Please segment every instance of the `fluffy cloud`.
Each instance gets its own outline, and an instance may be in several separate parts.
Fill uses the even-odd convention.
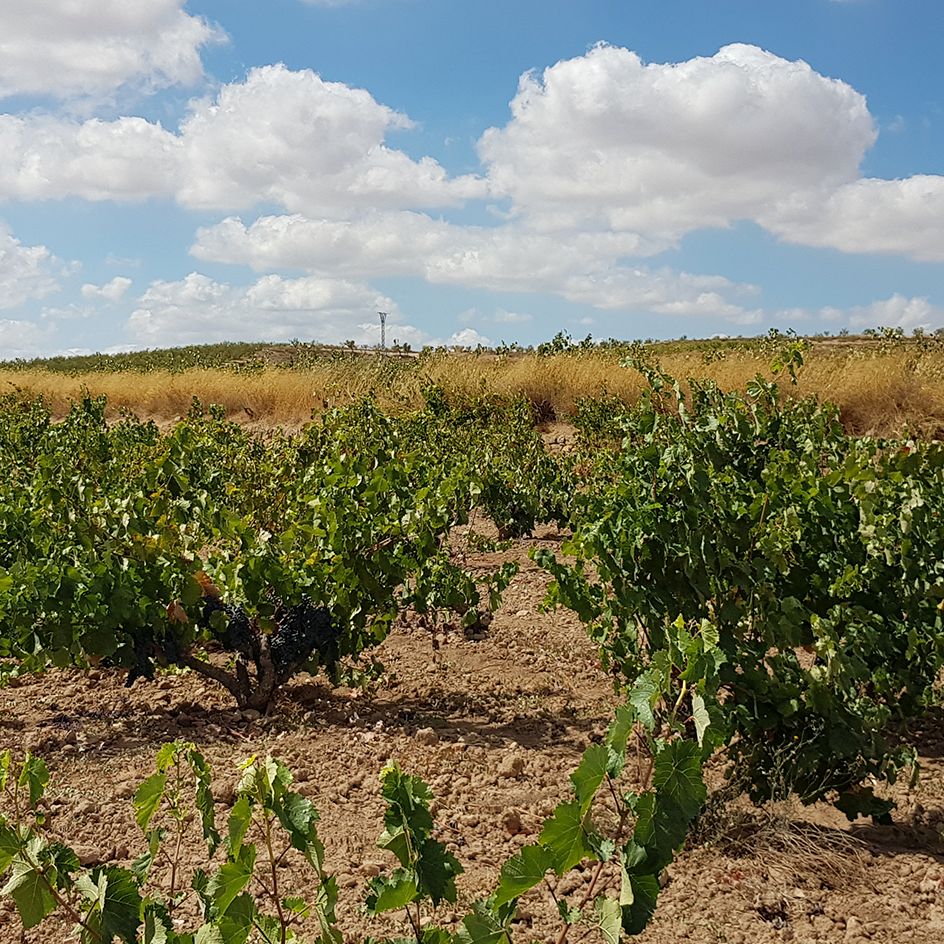
[[[59,290],[59,285],[52,270],[56,261],[46,246],[24,247],[0,223],[0,309],[15,308],[31,298],[39,299]]]
[[[430,247],[457,245],[448,225],[421,215],[389,215],[391,210],[456,205],[487,196],[511,202],[511,224],[505,242],[472,229],[462,242],[479,258],[481,280],[497,271],[487,256],[500,250],[504,269],[520,282],[519,256],[531,265],[542,236],[585,254],[590,243],[600,258],[651,255],[671,246],[688,231],[752,218],[787,240],[857,252],[905,252],[915,258],[941,259],[944,177],[912,177],[903,182],[859,179],[860,160],[877,137],[864,97],[842,82],[819,75],[804,62],[789,62],[754,46],[725,46],[718,54],[677,64],[644,64],[634,52],[601,44],[585,55],[524,76],[504,128],[490,128],[478,142],[486,177],[450,177],[433,158],[414,159],[384,144],[388,131],[411,128],[409,118],[379,103],[367,91],[325,81],[309,70],[292,71],[281,65],[252,69],[245,81],[224,85],[214,97],[194,101],[177,131],[131,116],[111,121],[0,115],[0,198],[45,199],[75,195],[90,200],[134,200],[169,195],[187,208],[245,210],[263,201],[274,202],[307,222],[297,226],[290,217],[279,239],[269,239],[266,263],[260,243],[253,264],[262,267],[311,264],[297,258],[312,250],[323,262],[320,272],[342,277],[359,259],[377,259],[377,274],[416,269],[412,256],[430,257]],[[476,272],[477,259],[441,257],[428,276],[439,281]]]
[[[450,336],[444,343],[449,346],[478,347],[476,346],[491,347],[491,340],[470,327],[466,327]]]
[[[165,196],[189,208],[240,211],[268,201],[287,211],[246,224],[233,215],[199,232],[191,253],[200,260],[251,265],[260,274],[293,267],[309,274],[294,282],[271,276],[248,288],[232,288],[195,274],[180,282],[156,282],[141,299],[131,327],[145,343],[240,335],[305,336],[365,339],[374,329],[355,311],[394,308],[364,286],[374,276],[405,276],[495,291],[551,292],[596,307],[756,321],[761,314],[742,300],[757,289],[725,279],[640,264],[696,229],[753,219],[785,240],[853,252],[893,252],[930,260],[944,259],[944,178],[927,176],[898,181],[861,179],[858,166],[877,134],[864,98],[846,84],[752,46],[736,45],[680,64],[645,64],[627,49],[599,45],[584,55],[522,78],[507,125],[487,130],[478,144],[485,175],[452,177],[431,157],[416,161],[385,144],[388,132],[412,128],[409,118],[376,101],[368,92],[278,65],[253,69],[244,81],[224,85],[213,97],[195,100],[176,131],[138,117],[84,121],[38,114],[0,116],[0,198],[34,200],[73,195],[92,200],[135,200]],[[511,213],[494,227],[456,225],[417,211],[422,208],[458,205],[474,199],[501,200]],[[121,282],[83,288],[86,298],[121,296]]]
[[[200,230],[192,254],[205,261],[249,264],[260,271],[281,265],[302,268],[320,276],[339,275],[363,280],[373,275],[413,275],[434,283],[459,285],[502,291],[556,292],[566,298],[605,308],[640,308],[688,314],[701,312],[743,318],[742,308],[726,304],[719,293],[739,295],[756,293],[754,286],[735,284],[719,276],[698,276],[623,264],[621,260],[640,251],[636,234],[608,233],[543,234],[511,225],[490,228],[452,225],[417,213],[402,212],[389,214],[372,214],[355,221],[336,222],[292,216],[264,217],[247,226],[236,218],[228,218],[216,226]]]
[[[29,359],[41,356],[48,352],[49,344],[52,337],[52,328],[44,330],[34,323],[26,320],[12,320],[0,319],[0,360]]]
[[[402,152],[384,147],[386,131],[413,127],[408,118],[376,102],[368,92],[339,83],[327,82],[311,71],[291,72],[282,65],[254,69],[245,83],[223,87],[215,103],[198,103],[180,129],[187,153],[187,176],[177,198],[186,205],[205,207],[249,207],[261,199],[274,200],[290,210],[337,213],[365,206],[440,206],[484,193],[483,185],[472,177],[449,180],[443,168],[429,157],[415,163]]]
[[[485,183],[476,177],[449,178],[443,168],[430,157],[417,161],[383,144],[386,131],[411,127],[410,119],[376,102],[368,92],[325,81],[309,70],[293,72],[280,65],[253,69],[245,81],[223,86],[215,99],[195,100],[176,134],[141,118],[78,121],[41,115],[0,116],[0,198],[43,199],[74,195],[93,200],[134,200],[167,194],[186,207],[237,209],[272,200],[291,211],[342,216],[366,207],[444,206],[485,193]]]
[[[582,57],[557,63],[538,76],[526,74],[511,105],[513,118],[504,128],[487,130],[478,144],[494,194],[511,197],[515,212],[528,218],[535,227],[552,229],[591,225],[614,230],[629,230],[673,239],[697,227],[726,225],[733,218],[752,217],[768,203],[799,191],[843,184],[856,178],[860,161],[877,136],[864,98],[843,82],[822,77],[803,62],[789,62],[751,45],[726,46],[711,58],[697,58],[678,64],[644,64],[633,51],[601,44]]]
[[[944,262],[944,176],[919,175],[901,180],[860,179],[827,194],[797,195],[776,205],[759,217],[762,224],[788,241],[811,246],[830,247],[852,253],[888,253],[904,255],[919,261]]]
[[[114,303],[122,298],[133,282],[130,278],[118,276],[103,286],[99,286],[89,283],[84,284],[81,289],[81,293],[84,298],[95,299],[100,298]]]
[[[758,289],[749,285],[737,285],[720,276],[693,275],[685,272],[677,272],[667,267],[656,270],[642,267],[616,267],[599,275],[583,275],[570,277],[559,293],[569,300],[588,303],[598,308],[615,310],[626,309],[643,309],[665,314],[684,315],[701,315],[721,317],[739,323],[755,323],[761,319],[761,312],[748,310],[725,299],[724,294],[744,295],[755,294]]]
[[[286,281],[276,275],[264,276],[248,287],[231,287],[194,272],[180,282],[154,282],[137,301],[138,306],[129,319],[128,328],[137,340],[146,346],[166,346],[244,338],[286,340],[297,337],[337,343],[350,339],[363,343],[374,343],[380,339],[374,312],[381,310],[390,312],[387,331],[396,330],[401,340],[412,342],[419,332],[402,323],[394,300],[364,286],[350,282],[310,277]]]
[[[550,288],[559,283],[561,271],[583,270],[587,265],[605,266],[620,257],[641,254],[640,239],[634,234],[576,233],[567,238],[536,233],[509,225],[495,227],[459,226],[415,212],[404,211],[391,213],[370,213],[353,220],[312,220],[300,215],[263,217],[248,226],[233,216],[212,227],[200,229],[192,253],[202,260],[247,264],[260,271],[281,266],[301,268],[317,274],[362,277],[370,275],[421,275],[435,282],[457,282],[491,288]]]
[[[192,85],[204,75],[199,50],[208,43],[220,41],[225,34],[202,19],[184,13],[185,0],[3,0],[0,5],[3,27],[0,37],[0,97],[16,94],[47,95],[64,98],[107,95],[129,82],[143,88],[159,88],[177,84]]]
[[[925,329],[938,327],[944,325],[944,307],[931,304],[926,297],[917,297],[909,298],[897,293],[890,298],[874,302],[867,306],[858,306],[847,309],[824,308],[819,312],[822,319],[830,321],[843,320],[855,327],[873,327],[879,325],[891,327],[900,327],[909,330],[919,327]]]
[[[175,135],[141,118],[125,117],[108,123],[95,119],[84,122],[38,115],[24,116],[0,115],[0,198],[31,200],[76,196],[89,200],[133,200],[173,193],[183,169],[181,142]]]

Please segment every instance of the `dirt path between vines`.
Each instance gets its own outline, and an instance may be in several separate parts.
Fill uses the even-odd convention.
[[[139,783],[154,771],[154,755],[163,742],[177,738],[195,741],[213,766],[219,823],[224,828],[241,759],[272,754],[293,769],[300,788],[320,809],[328,869],[337,874],[341,890],[339,918],[347,940],[405,932],[396,917],[370,922],[360,913],[367,878],[391,868],[392,857],[376,848],[383,812],[377,775],[389,757],[425,779],[433,788],[439,835],[467,869],[459,879],[460,902],[442,910],[439,918],[452,926],[473,900],[492,891],[501,862],[530,840],[557,803],[570,797],[568,778],[586,745],[603,734],[616,699],[580,623],[569,612],[539,613],[547,578],[526,556],[529,546],[559,547],[560,535],[545,527],[504,555],[479,555],[468,562],[486,571],[511,556],[523,564],[485,638],[469,640],[454,632],[434,650],[429,632],[416,625],[399,625],[377,653],[388,671],[372,693],[328,686],[324,679],[298,678],[268,717],[246,719],[217,687],[190,673],[169,675],[125,690],[123,670],[61,670],[0,691],[0,747],[42,754],[52,771],[48,805],[52,830],[78,850],[84,861],[128,864],[145,849],[129,799]],[[899,804],[891,828],[849,823],[826,807],[769,809],[733,844],[731,829],[706,827],[707,842],[687,850],[669,870],[655,920],[638,940],[651,944],[685,941],[748,944],[781,941],[940,943],[944,934],[944,722],[939,714],[912,732],[924,767],[917,789],[894,788]],[[590,880],[589,870],[540,887],[523,899],[516,941],[552,943],[559,929],[551,891],[573,893]],[[56,918],[22,936],[9,899],[0,900],[0,940],[55,944],[69,940],[70,922]],[[279,885],[310,892],[306,873],[289,864]],[[188,870],[204,861],[188,846]],[[570,944],[580,941],[585,929],[571,929]]]

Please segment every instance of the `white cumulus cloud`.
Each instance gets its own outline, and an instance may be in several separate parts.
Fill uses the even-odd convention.
[[[855,327],[874,327],[878,326],[899,327],[909,330],[919,327],[925,329],[944,326],[944,307],[932,304],[926,297],[908,297],[897,293],[888,299],[876,301],[866,306],[855,306],[847,309],[825,308],[820,311],[820,316],[828,321],[843,320]]]
[[[756,294],[755,286],[733,283],[723,277],[693,275],[622,262],[639,248],[635,234],[599,232],[563,234],[536,233],[512,224],[491,228],[453,225],[418,213],[400,212],[388,214],[370,214],[354,221],[309,220],[297,215],[260,218],[247,227],[237,218],[227,218],[218,225],[200,230],[192,252],[200,260],[248,264],[259,270],[282,266],[298,267],[325,278],[333,274],[362,280],[375,275],[413,275],[441,284],[451,284],[502,291],[536,291],[557,293],[568,299],[610,309],[641,308],[668,312],[717,314],[734,318],[744,317],[741,307],[724,302],[720,295]]]
[[[386,131],[413,127],[410,119],[375,101],[367,91],[324,80],[309,70],[293,72],[280,65],[253,69],[245,83],[224,86],[215,101],[194,104],[191,116],[180,127],[187,154],[187,175],[177,197],[184,205],[204,207],[250,207],[262,199],[276,201],[290,210],[337,213],[364,206],[435,206],[458,203],[466,197],[485,193],[483,184],[473,178],[449,179],[444,169],[430,157],[417,162],[383,144]]]
[[[52,328],[42,329],[33,322],[26,320],[16,320],[0,319],[0,360],[29,359],[42,356],[48,351],[53,332]]]
[[[131,278],[118,276],[102,286],[87,283],[82,286],[81,293],[83,297],[91,299],[100,298],[111,302],[115,302],[121,299],[132,284]]]
[[[14,94],[47,95],[62,98],[106,96],[128,83],[144,89],[196,84],[203,76],[200,48],[223,39],[225,34],[202,18],[184,13],[185,0],[0,0],[0,98]]]
[[[764,226],[787,241],[811,246],[830,247],[852,253],[887,253],[907,256],[918,261],[944,262],[944,176],[918,175],[900,181],[866,178],[845,185],[827,194],[800,194],[777,204],[758,218]]]
[[[857,178],[859,163],[877,136],[864,97],[843,82],[821,76],[804,62],[789,62],[754,46],[733,44],[710,58],[701,57],[677,64],[644,64],[633,51],[601,44],[582,57],[557,63],[540,75],[526,74],[511,105],[513,118],[504,128],[488,130],[478,144],[494,194],[511,197],[516,212],[527,217],[535,227],[554,229],[593,225],[615,230],[629,230],[673,239],[697,227],[726,225],[732,219],[752,217],[769,202],[808,189],[845,183]]]
[[[276,275],[265,276],[248,286],[230,286],[194,272],[179,282],[153,282],[140,298],[128,322],[130,334],[146,346],[167,346],[237,339],[288,340],[296,337],[334,343],[352,339],[360,343],[374,343],[379,340],[379,328],[370,329],[364,321],[369,318],[373,326],[376,311],[383,310],[391,314],[387,330],[401,332],[401,339],[412,341],[416,330],[402,323],[396,304],[392,299],[363,285],[345,281],[310,277],[286,280]]]
[[[141,118],[125,117],[109,122],[93,119],[84,122],[41,115],[17,116],[0,114],[0,198],[31,200],[76,196],[89,200],[134,200],[174,193],[183,171],[182,143],[174,134]]]
[[[176,133],[139,117],[82,121],[45,115],[0,115],[0,198],[43,199],[76,196],[91,200],[138,200],[166,194],[188,208],[244,209],[271,200],[291,210],[340,217],[365,207],[449,206],[485,193],[485,182],[473,176],[453,178],[431,157],[416,161],[383,143],[387,131],[412,127],[409,118],[375,101],[368,92],[339,83],[325,82],[311,70],[293,71],[279,65],[253,69],[244,81],[222,86],[215,98],[195,100]]]
[[[0,224],[0,309],[14,308],[32,298],[39,299],[59,290],[60,286],[53,271],[57,262],[46,246],[24,246]]]
[[[472,328],[466,327],[453,334],[443,342],[447,346],[478,347],[476,346],[491,347],[491,342],[489,338],[481,334]]]

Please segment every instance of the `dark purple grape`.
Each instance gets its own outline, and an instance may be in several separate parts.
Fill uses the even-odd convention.
[[[145,634],[141,633],[132,636],[133,649],[135,662],[130,669],[124,686],[130,688],[138,678],[143,678],[148,681],[153,681],[155,670],[151,660],[152,640],[150,633]]]
[[[273,661],[281,675],[289,676],[298,670],[317,650],[323,662],[328,662],[336,647],[338,632],[326,607],[316,607],[306,598],[300,603],[287,609],[279,622],[270,644]]]
[[[242,606],[236,607],[226,604],[214,597],[208,597],[205,602],[202,614],[198,622],[198,626],[211,632],[228,651],[243,651],[247,649],[253,634],[253,627],[250,619]],[[225,628],[219,629],[212,618],[217,611],[225,614]]]

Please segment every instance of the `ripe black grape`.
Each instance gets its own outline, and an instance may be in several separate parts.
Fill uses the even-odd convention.
[[[241,651],[247,648],[253,633],[252,623],[248,615],[242,606],[236,607],[226,604],[214,597],[207,597],[205,603],[204,608],[198,623],[201,628],[209,629],[228,651]],[[225,628],[221,630],[216,627],[212,618],[215,612],[223,612],[226,617]]]
[[[270,650],[277,669],[283,674],[291,674],[309,659],[315,650],[323,657],[334,650],[338,637],[338,631],[332,620],[330,612],[326,607],[316,607],[307,598],[286,610],[270,643]]]
[[[150,633],[142,634],[132,636],[135,663],[130,669],[124,686],[130,688],[138,678],[143,678],[148,681],[153,681],[155,670],[151,660],[152,638]]]
[[[179,641],[175,634],[170,630],[164,633],[161,645],[164,657],[169,665],[178,664],[182,653],[182,649]]]

